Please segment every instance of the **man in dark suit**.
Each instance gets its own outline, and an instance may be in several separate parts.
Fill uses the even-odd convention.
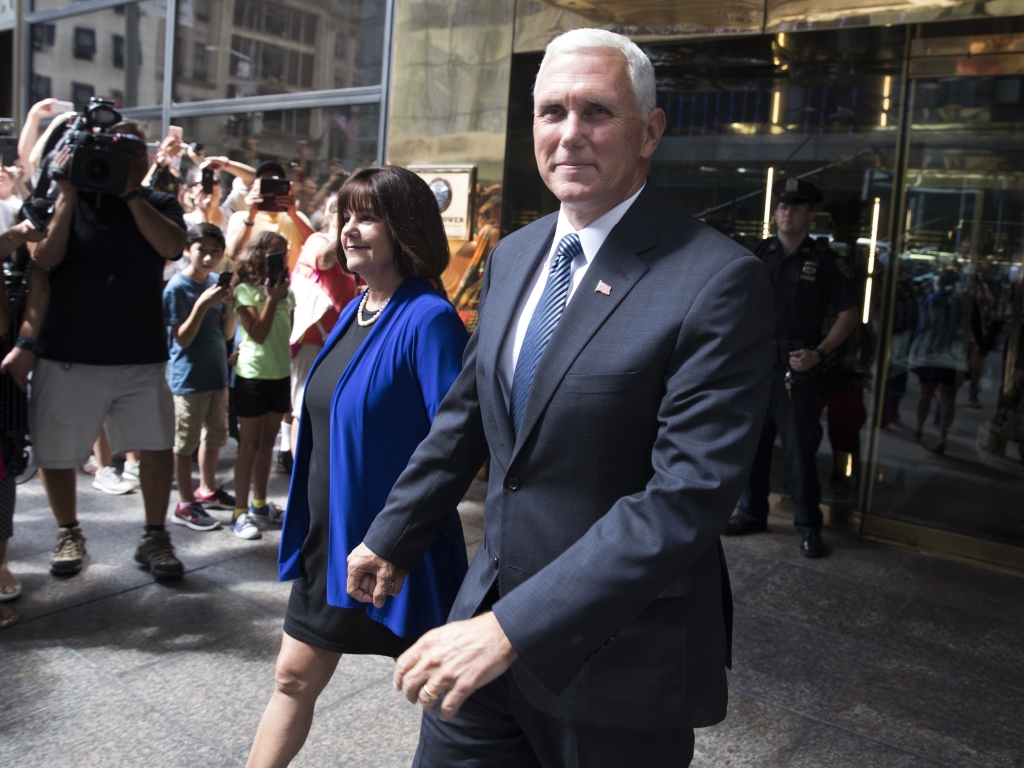
[[[416,766],[508,766],[686,766],[693,755],[693,727],[710,726],[726,717],[732,598],[719,540],[749,471],[768,397],[773,304],[767,272],[753,255],[705,225],[672,209],[647,183],[648,166],[665,126],[665,114],[655,107],[654,68],[630,40],[603,30],[574,30],[549,45],[535,85],[535,149],[540,174],[561,203],[561,210],[508,236],[495,247],[483,276],[479,326],[467,350],[463,371],[439,409],[429,435],[417,450],[362,544],[349,556],[349,593],[378,604],[401,590],[403,580],[447,521],[486,457],[491,457],[484,537],[446,625],[423,636],[396,664],[395,685],[425,708]]]

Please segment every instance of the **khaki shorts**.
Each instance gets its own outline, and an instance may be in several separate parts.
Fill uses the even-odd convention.
[[[301,418],[304,393],[307,378],[317,357],[322,349],[322,345],[302,344],[299,349],[291,360],[291,391],[292,415],[296,418]]]
[[[219,449],[226,444],[228,436],[228,389],[224,389],[173,396],[175,417],[174,453],[181,455],[190,455],[197,449],[201,440],[203,447]]]
[[[113,452],[170,450],[173,442],[174,408],[171,393],[165,377],[165,363],[134,365],[93,365],[64,363],[47,359],[37,359],[32,373],[29,396],[29,420],[35,466],[46,469],[65,469],[79,467],[88,459],[101,428],[105,426]]]

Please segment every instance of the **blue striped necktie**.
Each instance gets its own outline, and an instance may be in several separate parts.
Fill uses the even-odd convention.
[[[579,237],[574,231],[561,239],[556,250],[556,259],[550,270],[544,291],[529,323],[514,370],[510,403],[510,416],[514,434],[518,436],[536,367],[560,319],[566,304],[571,274],[571,265],[574,258],[583,252]]]

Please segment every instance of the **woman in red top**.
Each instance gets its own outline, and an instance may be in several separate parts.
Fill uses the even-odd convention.
[[[336,196],[328,202],[325,213],[330,226],[326,231],[313,234],[305,241],[291,276],[291,285],[296,301],[291,341],[292,352],[291,367],[292,407],[295,420],[301,416],[303,394],[309,372],[331,330],[338,319],[340,310],[356,295],[355,275],[344,272],[339,262],[337,252],[337,236]],[[294,456],[298,429],[291,429],[291,448]]]

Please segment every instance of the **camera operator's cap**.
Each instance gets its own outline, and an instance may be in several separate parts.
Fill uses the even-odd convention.
[[[281,178],[285,178],[286,174],[284,169],[281,164],[275,161],[264,161],[259,164],[256,169],[256,178],[271,176],[275,176]]]
[[[776,184],[773,191],[777,197],[778,202],[789,204],[800,204],[809,203],[814,206],[823,199],[823,195],[816,185],[793,176]]]

